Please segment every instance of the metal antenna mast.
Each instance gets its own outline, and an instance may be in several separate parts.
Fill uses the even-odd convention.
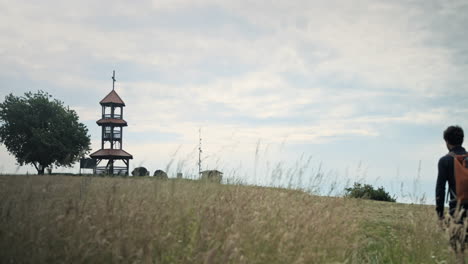
[[[116,81],[115,76],[115,71],[114,69],[112,78],[113,82],[113,86],[112,90],[114,90],[114,86]]]
[[[201,127],[199,130],[199,159],[198,163],[199,171],[199,177],[201,177],[201,161],[202,145],[201,131]]]

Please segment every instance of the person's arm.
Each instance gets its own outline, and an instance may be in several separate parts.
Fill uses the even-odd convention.
[[[439,160],[438,167],[438,175],[436,185],[436,211],[440,219],[444,217],[444,207],[445,191],[445,187],[447,180],[447,170],[442,158]]]

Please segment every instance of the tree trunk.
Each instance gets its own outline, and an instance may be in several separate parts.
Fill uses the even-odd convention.
[[[32,162],[32,163],[36,169],[38,173],[38,175],[43,175],[44,173],[45,166],[43,166],[39,164],[39,165],[34,162]]]
[[[39,167],[38,169],[37,167],[38,175],[44,175],[45,167]]]

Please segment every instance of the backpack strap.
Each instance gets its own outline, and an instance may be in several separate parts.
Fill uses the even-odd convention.
[[[462,154],[455,154],[454,152],[450,152],[447,154],[455,159],[457,159],[461,162],[464,160],[462,159],[467,159],[468,157],[468,153]]]
[[[446,155],[448,155],[453,157],[458,156],[462,156],[466,157],[468,156],[468,152],[466,152],[463,154],[456,154],[455,152],[451,151]]]

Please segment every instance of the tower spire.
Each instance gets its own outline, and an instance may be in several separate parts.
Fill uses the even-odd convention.
[[[115,70],[113,70],[113,74],[112,78],[113,82],[113,86],[112,90],[114,90],[115,82],[116,82],[115,75]]]

